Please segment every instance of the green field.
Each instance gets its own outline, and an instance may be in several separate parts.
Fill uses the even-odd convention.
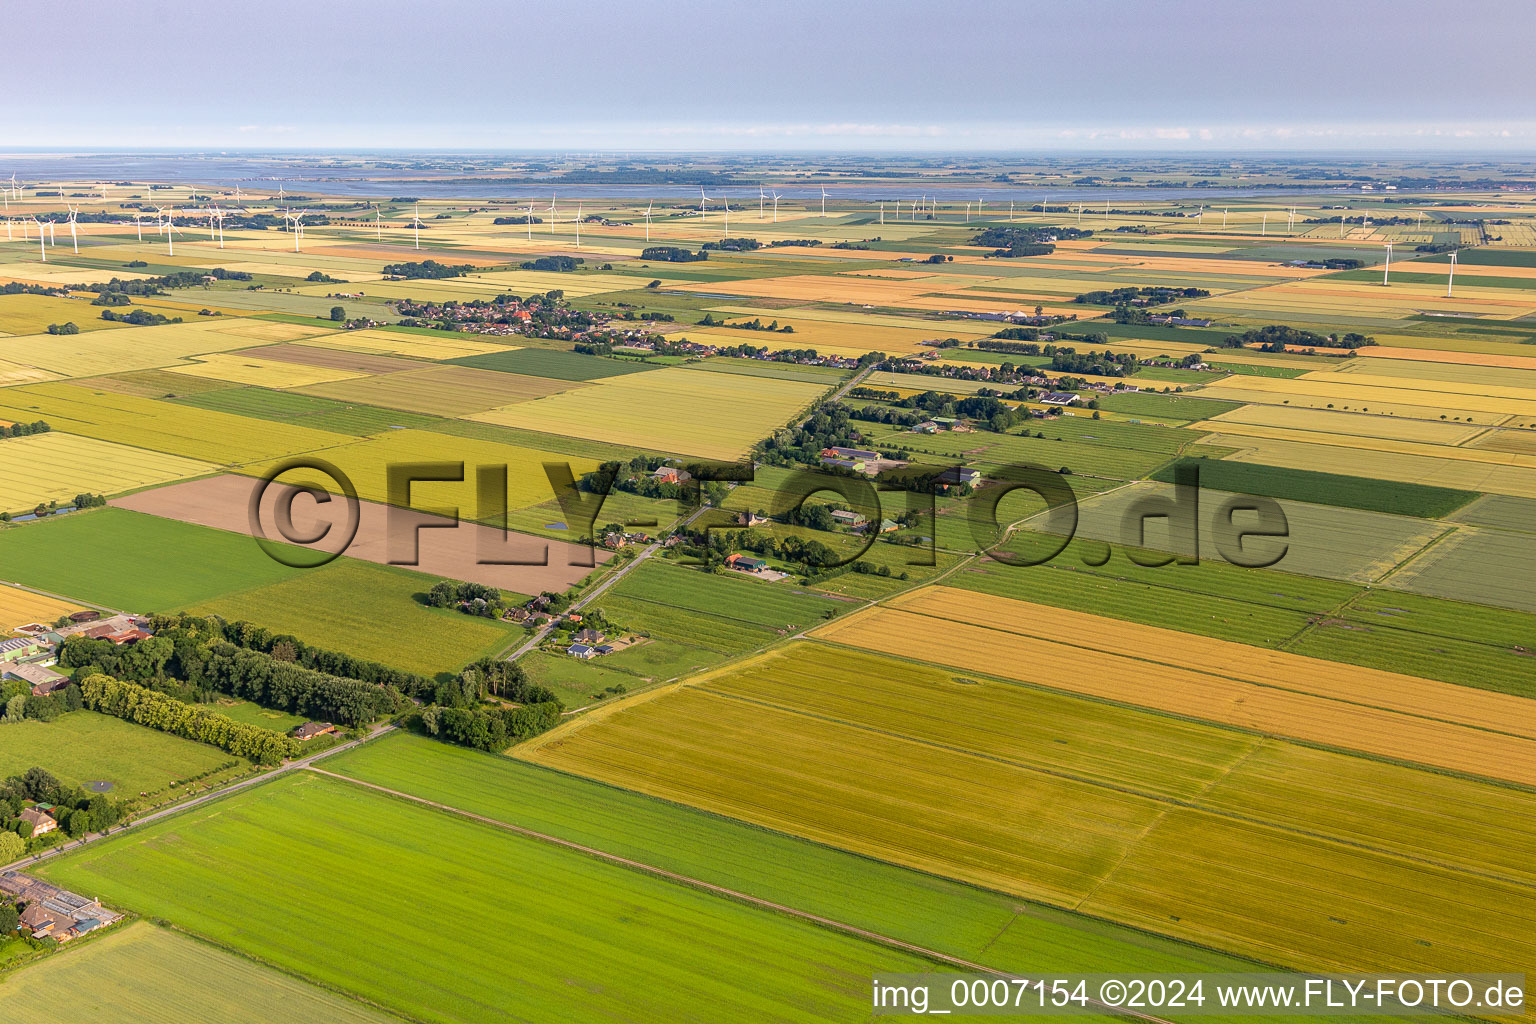
[[[955,956],[1007,970],[1025,970],[1043,958],[1064,970],[1095,971],[1127,966],[1149,971],[1246,969],[1233,958],[964,885],[570,775],[400,733],[325,760],[324,769],[501,820]]]
[[[1026,423],[1022,432],[1002,434],[980,432],[917,435],[905,430],[870,426],[871,442],[878,446],[899,446],[919,454],[917,461],[969,465],[982,469],[1020,463],[1043,466],[1053,470],[1065,466],[1074,474],[1122,479],[1139,479],[1202,437],[1202,433],[1157,425],[1093,419],[1081,415]]]
[[[462,614],[454,610],[429,608],[419,600],[437,579],[401,568],[341,557],[319,569],[307,570],[281,582],[228,593],[190,605],[188,610],[200,615],[218,615],[227,619],[256,622],[278,633],[289,633],[309,643],[430,676],[453,671],[482,656],[492,654],[513,640],[513,627],[494,620]]]
[[[1310,503],[1426,518],[1440,518],[1456,511],[1479,497],[1478,492],[1410,483],[1378,480],[1251,463],[1186,457],[1153,473],[1153,479],[1172,483],[1177,466],[1192,466],[1199,469],[1200,487],[1249,495],[1261,495]]]
[[[184,396],[175,400],[180,404],[261,419],[296,423],[322,430],[364,437],[390,428],[429,429],[441,422],[439,418],[415,413],[364,405],[351,405],[331,399],[292,392],[250,387],[237,387]]]
[[[116,508],[104,508],[0,530],[0,577],[28,586],[119,609],[141,612],[163,612],[233,592],[296,578],[302,573],[272,560],[250,537]]]
[[[33,719],[0,725],[0,778],[20,774],[32,767],[42,767],[63,782],[82,786],[90,782],[110,782],[109,796],[122,801],[136,798],[142,793],[157,792],[179,780],[209,772],[231,763],[248,764],[213,747],[92,711],[70,712],[49,723]]]
[[[1230,402],[1185,395],[1140,392],[1105,396],[1099,399],[1100,407],[1105,410],[1137,417],[1191,421],[1203,419],[1241,408],[1241,403]]]
[[[1461,527],[1390,577],[1386,585],[1426,595],[1527,611],[1536,611],[1536,592],[1530,585],[1536,570],[1536,535],[1466,527]]]
[[[286,733],[310,720],[304,717],[286,712],[269,709],[247,701],[216,695],[214,699],[204,706],[235,721],[274,731]]]
[[[869,972],[932,970],[928,962],[539,842],[327,778],[309,774],[288,777],[90,846],[43,869],[50,880],[175,924],[289,972],[432,1024],[517,1019],[607,1021],[711,1020],[726,1006],[740,1019],[809,1020],[847,1019],[867,1014]]]
[[[0,999],[13,1020],[89,1020],[98,1024],[270,1024],[383,1024],[396,1018],[173,931],[139,921],[31,965],[0,983]]]
[[[847,608],[846,602],[833,601],[792,585],[767,583],[735,575],[716,575],[652,560],[624,578],[597,602],[609,618],[629,628],[730,654],[755,648],[793,632],[806,629]]]

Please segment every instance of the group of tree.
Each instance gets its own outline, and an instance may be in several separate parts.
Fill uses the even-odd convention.
[[[1284,352],[1291,349],[1311,349],[1322,348],[1351,350],[1376,345],[1375,338],[1354,332],[1322,334],[1285,325],[1268,325],[1249,330],[1240,335],[1227,335],[1220,344],[1224,348],[1255,347],[1264,352]]]
[[[505,600],[501,591],[497,588],[475,582],[463,582],[444,579],[431,586],[425,601],[430,607],[455,608],[465,613],[482,617],[499,618],[505,609]]]
[[[110,309],[103,309],[101,316],[102,320],[124,323],[136,326],[155,326],[183,322],[182,317],[171,317],[145,309],[139,308],[124,314],[115,313]]]
[[[515,225],[542,224],[543,220],[536,216],[525,214],[519,214],[494,217],[493,224],[498,226]]]
[[[1000,225],[983,229],[970,240],[970,245],[994,247],[994,251],[987,255],[994,257],[1014,258],[1051,254],[1055,249],[1054,241],[1089,237],[1092,231],[1073,228],[1045,226],[1008,226]]]
[[[23,422],[17,422],[4,425],[0,425],[0,439],[6,439],[50,432],[51,427],[46,421],[40,420],[29,423]]]
[[[1209,290],[1193,287],[1153,286],[1129,286],[1115,289],[1092,291],[1074,296],[1073,303],[1109,306],[1128,305],[1139,302],[1144,305],[1163,305],[1184,299],[1209,297]]]
[[[703,261],[708,259],[708,252],[702,249],[697,252],[693,252],[683,247],[671,246],[651,246],[643,249],[641,253],[641,259],[650,261],[669,262],[677,263]]]
[[[697,324],[702,327],[715,326],[737,330],[774,332],[791,334],[796,332],[793,325],[780,325],[776,319],[765,325],[760,318],[755,318],[749,321],[728,322],[722,319],[715,318],[712,313],[706,312],[704,316]]]
[[[419,262],[409,262],[387,265],[382,268],[382,273],[388,277],[411,279],[441,279],[462,276],[474,269],[472,264],[456,265],[449,265],[430,259]]]
[[[165,693],[96,672],[79,682],[85,708],[175,735],[209,744],[262,765],[274,765],[298,752],[298,741],[274,731],[235,721],[206,707],[191,704]]]
[[[524,270],[552,272],[570,272],[578,270],[585,260],[581,258],[562,255],[550,255],[521,263],[520,268]]]
[[[164,295],[168,289],[183,289],[207,285],[209,277],[215,280],[252,281],[251,273],[217,268],[183,271],[152,277],[128,279],[112,278],[104,285],[89,286],[85,285],[74,286],[75,290],[85,291],[94,288],[98,293],[93,301],[94,305],[127,305],[131,296],[151,296]]]
[[[83,706],[78,686],[71,684],[63,689],[46,695],[32,694],[30,685],[20,680],[7,679],[0,683],[0,725],[16,724],[28,720],[51,722],[67,712],[80,710]]]
[[[60,324],[49,324],[46,331],[51,335],[75,335],[80,333],[80,329],[78,325],[71,321]]]
[[[723,238],[719,240],[704,243],[701,248],[705,250],[730,251],[752,251],[761,247],[761,243],[757,239],[745,237],[739,238]]]

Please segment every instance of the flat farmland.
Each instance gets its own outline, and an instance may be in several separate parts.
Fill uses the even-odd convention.
[[[380,355],[395,355],[427,360],[437,360],[504,351],[517,346],[479,340],[467,335],[454,335],[432,331],[389,331],[378,329],[366,329],[357,331],[339,332],[311,340],[307,344],[318,347]]]
[[[742,458],[755,442],[788,422],[828,390],[823,385],[794,381],[699,373],[679,368],[667,368],[605,380],[582,389],[475,414],[470,419],[539,431],[559,433],[648,449],[727,460]]]
[[[1530,585],[1536,573],[1536,534],[1460,527],[1451,535],[1410,562],[1386,580],[1386,585],[1432,596],[1536,612],[1536,593]]]
[[[240,354],[254,356],[269,360],[355,372],[360,374],[371,375],[426,368],[429,364],[419,360],[308,345],[283,343],[245,350]]]
[[[1074,418],[1048,421],[1031,420],[1020,432],[1001,434],[984,431],[922,435],[873,424],[865,428],[879,445],[904,448],[981,468],[1022,464],[1044,466],[1052,470],[1065,465],[1076,475],[1129,479],[1143,476],[1203,437],[1202,433],[1156,425]]]
[[[174,782],[208,773],[232,762],[247,763],[212,746],[92,711],[82,710],[67,713],[51,722],[30,719],[0,728],[0,777],[19,775],[34,766],[43,768],[67,784],[83,786],[92,782],[111,783],[107,793],[115,800],[132,801],[142,793],[161,791]]]
[[[616,1021],[705,1018],[725,1004],[744,1016],[788,1020],[842,1019],[867,1012],[869,972],[930,970],[925,961],[519,836],[324,777],[283,778],[226,800],[91,846],[47,867],[48,878],[179,925],[284,970],[423,1021],[473,1024],[517,1018]],[[400,929],[402,919],[449,920],[463,913],[466,893],[518,927]]]
[[[56,500],[66,506],[81,492],[112,494],[139,487],[206,473],[216,468],[210,464],[100,440],[53,431],[0,441],[0,461],[16,470],[0,478],[0,509],[15,513],[29,510],[36,504]]]
[[[1211,418],[1200,423],[1200,429],[1219,432],[1234,424],[1245,424],[1315,432],[1326,435],[1372,437],[1454,446],[1461,444],[1487,430],[1486,426],[1444,421],[1437,419],[1413,419],[1392,415],[1380,415],[1274,405],[1249,405],[1211,414]]]
[[[1451,514],[1479,497],[1476,492],[1289,469],[1252,463],[1200,458],[1187,458],[1159,469],[1151,479],[1171,483],[1180,469],[1197,469],[1200,487],[1249,495],[1264,495],[1296,501],[1398,515],[1436,519]]]
[[[1260,732],[1529,785],[1536,779],[1536,715],[1518,698],[1398,674],[1338,665],[1275,651],[937,587],[900,596],[889,605],[849,616],[816,630],[813,635],[842,644],[927,661]]]
[[[652,370],[653,366],[634,361],[626,361],[546,348],[520,348],[501,352],[464,355],[450,360],[458,365],[513,374],[522,377],[540,377],[558,381],[583,382]]]
[[[848,660],[810,645],[811,651],[788,648],[667,691],[622,701],[518,749],[529,760],[870,856],[1179,936],[1279,963],[1359,970],[1384,967],[1427,938],[1436,952],[1414,954],[1413,964],[1519,963],[1524,954],[1505,945],[1536,913],[1530,866],[1512,851],[1536,835],[1536,798],[1521,793],[1202,726],[1073,700],[1046,707],[1015,686],[918,669],[882,658]],[[1221,916],[1204,873],[1187,865],[1186,848],[1200,862],[1234,860],[1231,875],[1247,875],[1224,901],[1241,909]],[[1413,911],[1428,891],[1445,900],[1441,915]],[[1355,887],[1360,877],[1372,878],[1370,912]],[[1323,927],[1331,915],[1350,920],[1340,932]],[[1153,901],[1165,910],[1156,922],[1144,908]],[[1302,839],[1314,856],[1294,856]],[[1468,924],[1496,918],[1487,932]]]
[[[166,368],[171,372],[226,381],[233,383],[283,389],[349,379],[363,375],[358,371],[348,370],[267,359],[243,352],[206,354],[186,363]]]
[[[316,454],[349,476],[362,499],[379,502],[388,501],[387,470],[392,465],[423,463],[464,463],[463,482],[419,482],[411,487],[412,506],[419,508],[458,507],[467,517],[479,516],[475,468],[479,466],[506,466],[508,471],[507,509],[518,509],[555,498],[543,466],[546,461],[566,463],[576,479],[597,467],[597,461],[573,456],[557,456],[545,451],[425,430],[389,430],[377,436],[361,440],[351,437]],[[247,475],[259,476],[280,464],[281,460],[263,461],[241,467]],[[294,477],[284,476],[285,481],[298,482],[304,471],[295,471]],[[319,478],[318,483],[332,487],[336,484]]]
[[[1236,375],[1201,393],[1221,398],[1309,408],[1338,407],[1354,411],[1385,410],[1405,408],[1426,410],[1425,419],[1437,419],[1441,414],[1536,415],[1536,392],[1525,388],[1442,381],[1430,381],[1372,374],[1331,372],[1313,373],[1290,379]]]
[[[1208,444],[1238,449],[1228,459],[1297,469],[1500,494],[1524,498],[1536,498],[1536,467],[1508,463],[1519,456],[1469,449],[1395,441],[1376,441],[1384,447],[1364,447],[1371,439],[1346,438],[1327,440],[1325,435],[1291,432],[1282,437],[1222,432],[1206,436]],[[1253,427],[1254,431],[1272,431],[1278,428]]]
[[[139,612],[164,611],[227,593],[292,577],[300,572],[275,562],[248,537],[113,508],[72,513],[65,516],[0,529],[0,562],[9,581],[117,609]]]
[[[7,387],[19,384],[35,383],[59,379],[61,375],[49,371],[7,360],[0,360],[0,387]]]
[[[87,376],[174,365],[191,356],[250,347],[250,338],[230,332],[230,328],[241,326],[219,318],[186,323],[123,328],[112,331],[94,331],[71,336],[40,335],[28,337],[24,346],[17,342],[0,339],[0,358],[5,358],[70,376]],[[79,308],[89,310],[94,308],[82,303]]]
[[[1025,970],[1033,957],[1050,956],[1065,969],[1096,970],[1135,965],[1148,971],[1189,964],[1207,970],[1237,963],[1228,957],[1036,905],[1021,906],[1015,898],[938,878],[787,835],[513,759],[489,755],[400,732],[326,760],[326,770],[531,829],[945,953],[1005,969]]]
[[[23,420],[45,419],[56,430],[125,444],[222,465],[239,464],[331,447],[356,440],[350,436],[288,424],[280,424],[112,392],[96,390],[65,381],[0,390],[0,416]]]
[[[496,653],[522,632],[496,620],[466,615],[451,609],[433,609],[424,604],[424,595],[439,578],[403,568],[341,557],[317,569],[294,571],[289,578],[265,585],[225,593],[184,607],[192,613],[260,623],[277,633],[289,633],[306,642],[428,676],[455,672],[467,663]]]
[[[121,329],[121,325],[100,319],[99,309],[80,299],[44,295],[17,294],[13,295],[0,295],[0,333],[8,335],[42,335],[50,324],[74,322],[83,333],[106,329]],[[6,352],[9,346],[0,341],[0,353]]]
[[[1444,526],[1419,518],[1277,499],[1286,517],[1288,533],[1284,538],[1257,538],[1243,543],[1245,556],[1272,558],[1276,552],[1285,552],[1272,566],[1278,570],[1353,582],[1369,582],[1378,579],[1446,530]],[[1139,521],[1145,531],[1138,530],[1137,511],[1165,512],[1157,502],[1171,501],[1174,486],[1154,481],[1144,481],[1084,499],[1079,506],[1077,536],[1124,546],[1172,552],[1177,544],[1166,520],[1150,517]],[[1214,525],[1215,512],[1229,496],[1223,491],[1202,488],[1198,494],[1199,558],[1220,559]],[[1032,519],[1028,527],[1050,531],[1050,518]],[[1253,517],[1238,516],[1236,524],[1252,526]]]
[[[309,1024],[317,1019],[338,1024],[385,1024],[397,1018],[173,931],[140,922],[27,967],[7,979],[4,988],[7,1011],[18,1013],[17,1020],[88,1019],[99,1024],[137,1024],[149,1020],[162,1024]],[[188,979],[197,979],[196,997],[189,999],[184,989]]]
[[[35,593],[16,587],[0,585],[0,634],[6,634],[17,626],[38,622],[49,625],[60,616],[82,609],[80,604]]]
[[[463,366],[434,366],[426,368],[351,379],[303,388],[303,393],[353,403],[360,403],[441,416],[460,416],[549,395],[583,386],[579,383],[479,369]]]
[[[402,513],[371,501],[359,501],[357,529],[344,550],[348,558],[384,565],[405,565],[430,575],[486,584],[511,593],[530,594],[567,589],[612,556],[608,551],[584,545],[530,537],[475,523],[466,515],[461,523],[420,513]],[[143,491],[114,500],[112,505],[163,518],[248,535],[252,533],[248,510],[259,481],[247,476],[229,474]],[[301,498],[289,506],[295,528],[301,535],[312,535],[331,518],[313,513],[317,506]],[[274,524],[281,487],[272,487],[262,498],[260,522]],[[320,541],[306,550],[339,554],[340,532],[334,542]]]

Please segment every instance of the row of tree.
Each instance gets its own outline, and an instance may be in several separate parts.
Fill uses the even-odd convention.
[[[98,673],[84,678],[80,686],[86,708],[175,735],[216,746],[234,755],[265,765],[275,765],[298,752],[298,741],[276,732],[236,721],[206,708],[190,704],[164,693]]]

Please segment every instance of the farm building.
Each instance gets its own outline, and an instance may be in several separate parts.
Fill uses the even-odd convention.
[[[866,517],[856,512],[848,510],[834,510],[831,514],[832,519],[839,524],[857,529],[866,523]]]
[[[583,660],[589,660],[597,655],[597,649],[591,645],[580,643],[573,643],[568,649],[568,654],[573,657]]]
[[[0,678],[16,678],[31,685],[33,695],[44,696],[65,688],[69,685],[68,677],[40,664],[32,663],[8,664],[0,674]]]
[[[661,483],[679,484],[691,479],[691,475],[685,470],[671,466],[663,466],[654,471],[650,476]]]
[[[1047,392],[1038,399],[1042,404],[1064,406],[1075,404],[1081,400],[1079,395],[1072,392]]]
[[[296,727],[291,734],[296,740],[307,741],[325,735],[335,734],[337,731],[335,726],[328,723],[310,722]]]
[[[0,892],[28,905],[21,915],[21,923],[36,938],[51,938],[61,943],[120,920],[121,916],[105,909],[100,903],[17,872],[11,871],[0,875]]]
[[[30,637],[21,637],[0,640],[0,663],[18,661],[33,656],[41,651],[41,646],[36,638]]]
[[[731,554],[725,560],[725,565],[729,568],[744,572],[756,573],[761,571],[767,567],[767,563],[763,560],[750,557],[739,554]]]
[[[949,485],[964,485],[975,486],[982,476],[978,470],[962,467],[951,467],[946,469],[935,478],[938,483]]]
[[[880,455],[875,451],[855,449],[845,447],[833,446],[822,450],[821,454],[823,458],[835,458],[861,462],[866,462],[879,459]]]

